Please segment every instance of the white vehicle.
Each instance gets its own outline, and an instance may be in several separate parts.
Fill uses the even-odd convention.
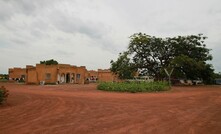
[[[131,81],[140,82],[153,82],[154,80],[155,79],[151,76],[135,76],[134,79],[130,79],[126,81],[133,82]]]
[[[221,79],[215,79],[215,84],[221,85]]]
[[[201,80],[193,80],[194,85],[204,84],[203,83],[203,81]]]

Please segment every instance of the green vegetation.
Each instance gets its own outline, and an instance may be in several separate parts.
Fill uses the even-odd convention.
[[[0,79],[8,79],[8,74],[0,74]]]
[[[0,82],[7,82],[8,80],[8,74],[0,74]]]
[[[221,78],[221,72],[217,73],[214,73],[214,78]]]
[[[212,82],[214,71],[213,66],[206,61],[212,60],[212,57],[210,53],[210,49],[206,48],[205,40],[208,38],[201,34],[195,35],[182,36],[163,38],[148,35],[144,33],[136,33],[130,36],[130,41],[128,47],[126,51],[119,55],[119,58],[115,61],[111,60],[111,71],[118,75],[122,79],[131,77],[134,71],[139,71],[139,74],[144,75],[153,76],[156,80],[161,80],[167,77],[164,69],[173,68],[173,73],[171,74],[171,78],[177,78],[190,79],[194,80],[197,79],[201,79],[207,84]]]
[[[41,61],[40,60],[40,64],[53,65],[57,65],[58,63],[56,60],[52,59],[51,60]]]
[[[4,101],[5,103],[9,94],[7,89],[6,91],[6,88],[3,86],[1,87],[0,88],[0,104],[4,103]]]
[[[164,82],[122,82],[118,83],[106,82],[102,82],[104,83],[100,83],[97,88],[99,90],[109,91],[126,92],[136,93],[137,92],[153,92],[164,91],[169,90],[169,86],[168,83]]]
[[[8,79],[0,79],[0,82],[8,82]]]
[[[135,67],[131,62],[130,64],[130,58],[128,58],[128,53],[126,52],[122,53],[121,54],[120,52],[119,57],[115,63],[112,59],[110,63],[111,63],[111,71],[116,73],[120,79],[132,79],[134,75],[134,71],[135,72],[137,71]]]

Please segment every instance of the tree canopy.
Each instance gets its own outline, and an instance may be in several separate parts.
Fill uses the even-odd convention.
[[[192,79],[202,79],[206,81],[211,81],[207,78],[213,75],[213,70],[212,65],[205,63],[209,60],[212,60],[212,56],[210,54],[210,49],[206,48],[205,39],[208,39],[201,34],[195,35],[182,36],[163,38],[148,35],[144,33],[136,33],[130,36],[130,40],[127,51],[125,51],[126,55],[124,56],[120,55],[116,62],[112,61],[111,64],[111,70],[121,76],[122,70],[120,67],[122,63],[124,68],[134,68],[132,69],[140,71],[141,75],[152,75],[157,79],[161,79],[165,77],[164,69],[170,67],[174,67],[174,72],[172,76],[173,77]],[[127,64],[123,61],[126,60]]]
[[[121,79],[128,79],[133,78],[133,73],[137,71],[136,70],[133,64],[133,63],[130,62],[130,58],[128,57],[128,53],[126,52],[122,53],[121,54],[120,52],[119,57],[115,63],[112,59],[111,64],[112,65],[111,70],[112,72],[116,72],[114,73],[119,75],[117,76]]]
[[[40,61],[40,64],[53,65],[57,65],[58,63],[56,60],[52,59],[44,61]]]

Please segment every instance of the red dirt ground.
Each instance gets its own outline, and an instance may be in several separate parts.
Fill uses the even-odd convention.
[[[114,134],[123,133],[140,134],[144,133],[159,134],[221,134],[221,86],[208,86],[186,87],[173,87],[171,91],[158,93],[118,93],[98,91],[95,84],[83,85],[52,85],[48,86],[30,85],[22,85],[16,84],[0,83],[0,86],[3,85],[11,92],[6,105],[0,106],[0,134],[83,134],[87,133],[104,134]]]

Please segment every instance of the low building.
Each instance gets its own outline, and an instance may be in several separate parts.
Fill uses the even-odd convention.
[[[98,69],[98,70],[97,74],[98,72],[97,76],[99,81],[112,82],[116,82],[120,80],[118,78],[116,74],[115,76],[111,71],[112,70],[106,69]]]
[[[89,70],[88,72],[88,76],[87,79],[89,83],[93,83],[98,81],[98,71],[93,70]]]
[[[91,82],[101,81],[102,82],[114,82],[118,81],[118,77],[114,74],[108,69],[98,69],[98,71],[92,70],[88,71],[88,80]]]
[[[8,70],[9,76],[9,80],[18,80],[16,81],[21,80],[25,80],[26,78],[26,68],[20,68],[16,67],[14,68],[9,68],[9,72]]]
[[[20,80],[21,78],[25,80],[26,84],[58,84],[65,83],[82,84],[90,82],[96,82],[97,80],[106,82],[110,82],[117,81],[117,76],[113,74],[110,70],[106,69],[102,70],[103,69],[98,69],[98,71],[93,71],[95,70],[88,71],[85,66],[73,66],[69,64],[46,65],[44,64],[36,64],[36,66],[27,65],[26,68],[10,68],[9,71],[9,78],[13,80],[19,79]]]
[[[66,83],[73,83],[84,84],[84,80],[86,79],[87,71],[85,66],[79,66],[81,67],[74,66],[67,64],[50,65],[40,64],[36,64],[36,66],[26,66],[26,70],[27,74],[26,83],[29,84],[47,83],[50,84],[57,83],[55,84]]]

